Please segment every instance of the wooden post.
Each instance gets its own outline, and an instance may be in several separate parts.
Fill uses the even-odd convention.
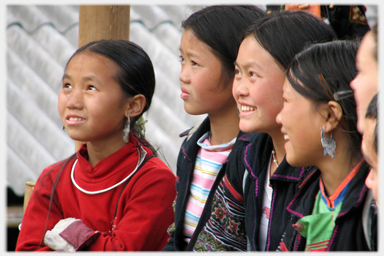
[[[33,190],[36,183],[35,181],[27,181],[26,184],[24,199],[23,206],[23,214],[25,211],[28,203]]]
[[[84,45],[92,41],[104,39],[120,39],[129,40],[130,14],[130,5],[80,5],[79,12],[79,37],[78,44],[79,48]],[[75,150],[77,151],[83,142],[75,141]]]

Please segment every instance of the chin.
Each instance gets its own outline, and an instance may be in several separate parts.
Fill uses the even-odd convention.
[[[303,165],[297,160],[301,160],[300,159],[296,159],[293,154],[292,154],[288,152],[286,152],[286,160],[289,164],[290,165],[294,167],[302,167]]]
[[[245,122],[240,119],[239,126],[239,128],[242,132],[247,133],[252,133],[257,131],[257,127],[256,127],[253,125],[249,124],[249,122]]]

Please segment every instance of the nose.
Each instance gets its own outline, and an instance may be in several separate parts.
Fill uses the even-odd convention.
[[[179,78],[181,84],[189,84],[191,81],[190,72],[188,68],[185,64],[182,64],[180,73]]]
[[[367,177],[366,178],[365,183],[367,187],[367,188],[372,189],[373,186],[372,185],[374,181],[372,180],[374,180],[373,177],[372,171],[371,169]]]
[[[283,111],[281,111],[277,114],[276,118],[276,122],[281,125],[282,123],[281,116],[281,112]]]
[[[243,83],[243,79],[239,78],[235,78],[233,82],[232,93],[235,99],[239,98],[239,97],[248,95],[249,91],[248,92],[248,88],[245,83],[244,81]]]
[[[79,89],[72,89],[71,93],[70,93],[66,95],[67,99],[67,103],[66,105],[68,109],[82,109],[83,107],[83,94],[81,90]]]
[[[357,74],[354,79],[350,82],[350,85],[351,89],[355,91],[356,89],[356,84],[359,77],[359,75]]]

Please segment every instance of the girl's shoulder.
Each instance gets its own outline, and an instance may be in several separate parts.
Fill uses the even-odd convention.
[[[190,140],[190,139],[194,134],[198,138],[204,134],[206,132],[210,130],[210,122],[208,117],[206,118],[192,127],[179,134],[179,138],[186,137],[185,142]],[[195,141],[194,139],[193,141]]]
[[[145,161],[140,168],[142,174],[147,173],[149,173],[155,175],[160,175],[166,177],[174,178],[175,176],[171,169],[157,156],[152,153],[153,152],[149,151],[146,157]]]
[[[74,154],[66,159],[62,160],[51,165],[45,168],[41,173],[38,178],[37,182],[44,183],[49,183],[54,182],[58,176],[70,171],[74,162],[76,158],[76,154]]]

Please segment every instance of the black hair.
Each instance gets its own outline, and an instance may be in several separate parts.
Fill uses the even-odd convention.
[[[297,55],[286,72],[287,77],[291,85],[298,93],[315,102],[315,108],[320,103],[327,103],[330,101],[337,101],[341,107],[343,113],[339,127],[345,131],[349,137],[351,153],[361,155],[361,143],[362,137],[356,128],[357,121],[356,104],[350,84],[357,73],[355,58],[360,43],[357,41],[343,41],[314,44]],[[339,97],[334,93],[343,92]]]
[[[101,40],[88,43],[77,50],[70,58],[67,63],[67,66],[72,58],[80,53],[85,52],[95,53],[103,56],[113,61],[119,68],[116,73],[116,80],[120,85],[127,97],[132,97],[138,94],[142,94],[147,101],[142,113],[131,120],[131,129],[134,135],[138,138],[140,142],[151,149],[155,154],[155,150],[145,138],[136,122],[150,107],[155,88],[155,75],[152,62],[146,52],[138,45],[133,42],[126,40]]]
[[[376,119],[376,126],[375,126],[373,139],[374,141],[374,146],[373,144],[376,154],[378,151],[378,110],[378,102],[377,104],[378,98],[378,94],[377,92],[371,100],[367,108],[365,118],[369,118]]]
[[[285,69],[286,69],[296,54],[309,45],[315,43],[327,42],[336,39],[336,35],[332,28],[321,19],[309,13],[301,11],[285,11],[283,12],[273,12],[257,20],[245,30],[242,36],[242,40],[249,36],[253,36],[262,47]]]
[[[374,40],[375,46],[374,44],[373,55],[374,59],[378,62],[378,24],[376,23],[372,29],[371,32],[372,30],[372,35]]]
[[[202,9],[194,13],[182,22],[182,28],[191,30],[196,37],[210,47],[214,55],[217,56],[223,65],[224,71],[228,75],[228,80],[234,78],[235,71],[233,63],[235,62],[241,41],[241,34],[252,22],[266,15],[264,11],[258,7],[254,6],[219,5],[213,5]]]

